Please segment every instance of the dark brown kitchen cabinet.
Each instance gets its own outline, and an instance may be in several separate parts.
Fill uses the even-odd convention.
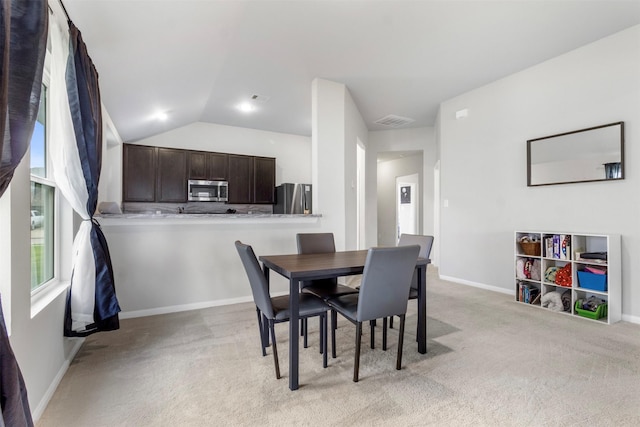
[[[228,192],[229,198],[228,203],[238,204],[249,203],[253,203],[253,188],[254,158],[250,156],[228,154]]]
[[[188,170],[188,179],[199,180],[218,180],[227,181],[227,176],[228,158],[227,154],[221,153],[202,152],[196,151],[189,151],[188,154],[189,161]]]
[[[157,159],[157,173],[156,202],[187,202],[187,151],[183,150],[167,148],[158,148]]]
[[[275,158],[258,157],[254,157],[254,195],[253,202],[259,204],[270,204],[274,203],[275,173]]]
[[[156,162],[156,147],[125,144],[123,146],[123,200],[131,202],[151,202],[155,201],[156,186],[156,171],[157,167]]]

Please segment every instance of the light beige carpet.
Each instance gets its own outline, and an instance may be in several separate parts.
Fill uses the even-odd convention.
[[[416,303],[410,300],[402,371],[395,371],[397,328],[389,333],[389,351],[381,351],[381,334],[377,333],[377,349],[368,348],[369,330],[365,329],[359,384],[352,381],[355,327],[339,317],[338,359],[329,359],[329,368],[323,369],[318,347],[317,321],[310,321],[309,348],[300,351],[300,390],[291,393],[288,388],[288,324],[276,325],[283,378],[276,381],[270,348],[267,357],[261,357],[254,305],[244,304],[121,321],[121,330],[89,336],[36,426],[214,426],[221,425],[324,426],[337,425],[462,426],[640,426],[640,326],[622,322],[608,326],[514,303],[510,296],[438,280],[430,266],[428,277],[428,355],[419,355],[415,341]]]

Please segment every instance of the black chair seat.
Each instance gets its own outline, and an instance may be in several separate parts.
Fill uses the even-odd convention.
[[[299,297],[299,316],[303,318],[316,316],[325,313],[328,309],[327,305],[320,299],[312,295],[307,295],[301,294]],[[289,299],[289,295],[282,295],[284,296],[272,297],[271,299],[273,307],[276,322],[286,321],[290,318]]]
[[[349,294],[336,297],[331,299],[330,306],[338,312],[344,316],[350,319],[355,319],[355,315],[357,311],[359,295],[357,294]]]
[[[314,284],[302,288],[302,292],[313,295],[324,300],[350,294],[357,294],[358,290],[342,284],[335,283],[335,280],[330,279],[325,281],[320,280],[311,282]]]
[[[418,290],[419,289],[411,287],[413,288],[410,288],[409,297],[410,301],[412,299],[417,299],[418,297]]]

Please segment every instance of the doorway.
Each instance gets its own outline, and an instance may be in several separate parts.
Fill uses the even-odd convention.
[[[356,194],[357,202],[357,220],[356,229],[357,249],[363,249],[367,248],[365,238],[366,235],[365,230],[365,153],[365,148],[359,138],[357,138],[357,164],[356,168],[357,178]]]
[[[396,178],[396,216],[397,220],[396,227],[396,244],[401,234],[420,234],[418,219],[419,218],[418,207],[420,202],[419,197],[419,174],[412,174],[410,175],[400,176]]]

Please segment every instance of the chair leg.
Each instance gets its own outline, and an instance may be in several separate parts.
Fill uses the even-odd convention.
[[[370,345],[371,349],[375,349],[375,320],[371,320],[370,323],[371,334],[370,341]]]
[[[307,348],[308,346],[308,332],[307,334],[308,324],[306,317],[304,320],[303,318],[303,344],[304,348]]]
[[[333,315],[337,313],[333,310],[332,309],[331,316],[331,330],[332,350],[332,358],[336,358],[336,338],[335,333],[336,329],[335,325],[336,321],[336,317]]]
[[[337,313],[336,311],[332,309],[331,312],[332,321],[332,325],[333,329],[337,329]]]
[[[323,323],[323,316],[320,316],[319,319],[319,326],[320,334],[321,332],[319,343],[320,341],[319,350],[322,355],[323,351],[322,339]],[[324,316],[326,320],[326,313]]]
[[[262,315],[258,307],[256,305],[256,310],[258,319],[258,323],[260,338],[262,353],[263,357],[266,356],[266,349],[264,331],[262,323]]]
[[[272,347],[275,367],[276,373],[276,378],[280,380],[280,372],[277,351],[275,332],[273,320],[269,320],[269,328],[271,331],[272,343]]]
[[[360,356],[361,344],[362,326],[362,322],[357,322],[356,327],[356,345],[354,363],[354,367],[353,382],[358,382],[359,378],[359,366]]]
[[[304,320],[306,319],[300,318],[300,326],[299,331],[300,329],[300,335],[301,337],[304,336]]]
[[[389,328],[392,329],[393,329],[393,317],[395,316],[390,316],[389,319]]]
[[[398,342],[398,348],[396,368],[397,370],[401,370],[402,356],[403,345],[403,341],[405,325],[405,314],[399,316],[400,318],[400,326]]]
[[[328,351],[327,346],[327,325],[328,327],[327,320],[327,313],[321,316],[321,344],[323,356],[323,368],[326,368],[328,364],[327,359],[327,355]]]
[[[387,317],[383,318],[383,338],[382,343],[383,341],[382,347],[383,351],[386,351],[387,349]]]
[[[265,344],[265,348],[270,346],[269,345],[269,322],[267,318],[263,314],[262,326],[263,324],[263,335]]]

